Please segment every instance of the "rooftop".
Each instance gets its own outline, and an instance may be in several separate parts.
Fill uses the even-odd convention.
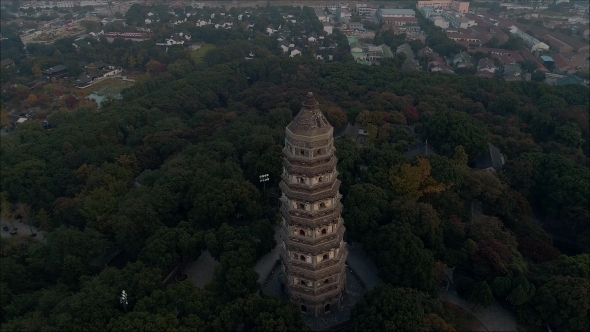
[[[305,136],[314,136],[326,134],[333,130],[333,128],[319,109],[319,104],[316,100],[312,92],[308,92],[305,100],[302,104],[303,106],[301,110],[293,120],[287,127],[287,130],[293,134]]]
[[[414,15],[415,13],[416,12],[412,9],[380,9],[381,13],[385,15]]]

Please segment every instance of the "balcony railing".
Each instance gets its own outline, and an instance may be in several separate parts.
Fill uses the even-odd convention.
[[[316,183],[311,185],[306,183],[302,183],[292,182],[287,175],[283,173],[281,177],[286,184],[290,187],[298,191],[303,191],[311,193],[316,190],[321,188],[328,187],[332,186],[337,179],[338,172],[334,171],[331,176],[331,178],[329,181],[321,182]]]
[[[309,201],[313,202],[324,199],[336,197],[339,188],[341,183],[337,178],[333,183],[332,182],[330,187],[321,188],[321,190],[307,191],[301,191],[297,188],[293,188],[288,185],[284,182],[279,183],[280,188],[285,195],[290,198],[305,201]]]
[[[283,203],[281,207],[281,212],[283,216],[289,224],[301,225],[302,227],[313,228],[329,224],[334,222],[340,218],[342,210],[342,204],[340,203],[336,204],[336,205],[321,211],[315,211],[312,214],[308,211],[292,209],[288,209],[286,203]]]
[[[289,290],[295,293],[309,295],[316,295],[325,294],[333,290],[338,289],[343,289],[346,279],[346,274],[343,275],[344,280],[341,279],[332,283],[316,288],[299,285],[293,284],[288,285]]]
[[[315,163],[324,162],[328,161],[333,157],[335,150],[333,147],[324,154],[316,156],[311,157],[307,156],[296,155],[292,154],[286,147],[282,151],[284,156],[291,161],[300,162],[311,166]]]
[[[345,283],[345,277],[338,285],[331,287],[331,288],[320,293],[312,292],[314,291],[306,292],[305,290],[301,291],[297,288],[286,287],[288,291],[290,299],[297,301],[301,301],[309,303],[320,303],[332,298],[338,297],[342,291]]]
[[[345,229],[343,225],[343,221],[339,220],[337,229],[335,232],[325,235],[321,235],[318,237],[313,238],[308,236],[303,236],[295,234],[290,234],[285,228],[281,228],[281,234],[285,240],[286,239],[292,242],[305,244],[308,245],[319,245],[326,242],[334,240],[336,238],[342,239]]]
[[[330,160],[322,164],[313,165],[300,165],[292,163],[286,158],[283,159],[283,164],[289,173],[296,174],[314,175],[329,172],[335,169],[337,162],[336,157],[332,157]]]
[[[327,253],[332,249],[339,248],[341,243],[342,239],[335,238],[333,241],[329,242],[319,245],[311,245],[290,241],[287,245],[288,249],[300,253],[315,256]]]

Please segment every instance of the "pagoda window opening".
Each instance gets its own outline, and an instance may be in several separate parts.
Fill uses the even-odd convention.
[[[299,235],[305,236],[306,235],[304,230],[299,230]]]
[[[324,285],[328,284],[329,283],[329,279],[325,279],[324,281]]]
[[[322,229],[321,234],[323,235],[327,234],[327,229],[323,228],[325,229]]]
[[[324,179],[325,178],[321,176],[318,178],[318,182],[321,183],[322,183]]]
[[[297,203],[297,209],[300,210],[305,210],[305,204],[301,203]]]
[[[301,149],[299,149],[299,155],[304,156],[305,156],[305,150]]]
[[[297,177],[297,183],[302,184],[306,183],[305,182],[305,179],[302,177]]]
[[[307,286],[307,282],[303,280],[300,280],[300,285],[302,285]]]
[[[324,254],[322,258],[322,260],[327,260],[329,258],[328,254]]]
[[[326,202],[322,202],[319,204],[319,208],[321,209],[325,209],[327,206],[326,207]]]
[[[322,155],[324,154],[324,151],[321,149],[319,149],[316,151],[316,155],[319,155],[317,156]]]
[[[326,313],[330,312],[330,304],[326,304],[325,307],[325,311]]]
[[[307,309],[305,305],[301,305],[301,310],[303,313],[307,313]]]
[[[306,261],[306,257],[304,255],[300,255],[299,259],[302,261]]]

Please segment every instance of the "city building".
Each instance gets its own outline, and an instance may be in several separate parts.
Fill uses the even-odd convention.
[[[451,0],[419,0],[417,4],[417,8],[427,7],[444,8],[449,8],[455,11],[463,14],[468,13],[469,9],[469,2],[463,2]]]
[[[416,25],[417,25],[419,20],[415,17],[387,17],[389,18],[385,18],[383,23],[392,26]]]
[[[292,305],[302,312],[316,317],[328,313],[340,307],[346,283],[346,267],[345,263],[348,253],[343,237],[345,229],[341,215],[342,208],[335,154],[333,128],[319,109],[319,104],[310,91],[303,103],[302,109],[286,129],[285,146],[283,150],[283,173],[280,187],[282,192],[281,201],[282,226],[281,271],[281,282]]]
[[[415,17],[415,13],[414,10],[410,9],[382,9],[384,8],[377,10],[377,16],[379,20],[383,23],[387,18],[400,17]]]
[[[376,12],[378,8],[376,8],[370,5],[366,4],[362,4],[358,3],[360,4],[356,4],[356,13],[360,15],[371,15]]]
[[[525,44],[531,51],[531,52],[540,51],[545,51],[549,50],[549,46],[535,38],[524,32],[515,26],[511,26],[510,28],[510,32],[515,35],[523,39],[523,40]]]
[[[442,17],[449,22],[450,26],[461,29],[466,29],[471,27],[472,26],[476,26],[477,24],[474,19],[467,18],[463,14],[459,14],[459,13],[446,10],[444,10],[440,13]]]

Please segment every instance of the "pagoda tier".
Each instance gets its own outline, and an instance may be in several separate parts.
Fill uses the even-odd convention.
[[[333,129],[321,112],[312,93],[309,93],[300,112],[286,128],[282,179],[280,186],[282,191],[281,204],[282,225],[281,236],[283,242],[280,254],[285,287],[291,303],[305,313],[317,316],[330,312],[340,306],[346,283],[345,263],[347,256],[346,244],[343,240],[345,229],[341,216],[342,208],[339,191],[340,182],[337,177],[335,150],[333,143]]]

